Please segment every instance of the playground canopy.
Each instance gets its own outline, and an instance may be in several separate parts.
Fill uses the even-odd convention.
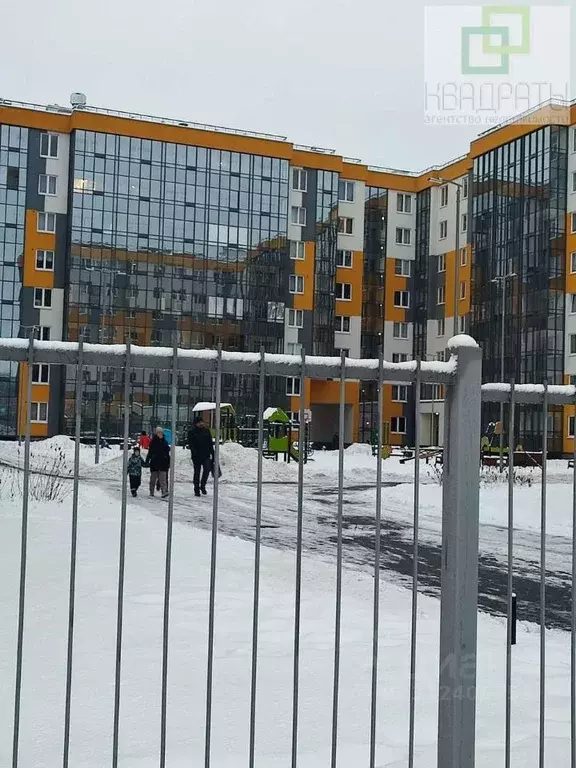
[[[216,408],[216,404],[209,402],[199,402],[193,407],[192,412],[199,412],[214,411]],[[229,409],[234,410],[232,405],[229,403],[221,403],[221,409]]]

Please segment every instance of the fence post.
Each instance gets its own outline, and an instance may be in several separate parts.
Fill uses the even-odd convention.
[[[482,356],[480,348],[469,336],[458,335],[449,342],[448,347],[458,360],[454,384],[446,388],[443,481],[440,650],[438,744],[438,765],[442,768],[475,768],[476,672],[477,634],[479,493],[479,478]]]

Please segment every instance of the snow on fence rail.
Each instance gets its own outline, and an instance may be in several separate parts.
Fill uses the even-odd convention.
[[[516,403],[541,403],[544,415],[550,404],[574,402],[575,388],[501,384],[481,385],[481,351],[472,338],[458,335],[448,344],[453,356],[447,363],[415,361],[396,365],[380,360],[234,353],[210,350],[189,350],[10,339],[0,339],[0,360],[76,366],[75,443],[70,550],[68,634],[64,723],[63,766],[67,768],[69,760],[76,600],[77,541],[84,367],[92,365],[131,369],[137,367],[171,369],[172,457],[170,473],[165,552],[161,673],[160,768],[166,765],[168,678],[174,491],[175,444],[177,429],[178,370],[212,370],[215,374],[215,464],[219,465],[223,374],[256,374],[259,379],[259,411],[264,413],[266,376],[299,376],[301,393],[307,378],[339,379],[339,431],[337,495],[333,510],[337,528],[336,543],[335,621],[330,765],[337,766],[339,750],[339,715],[344,692],[341,688],[342,592],[344,530],[344,460],[346,379],[373,380],[378,383],[378,422],[377,457],[383,448],[383,389],[386,381],[414,383],[415,452],[414,457],[412,573],[410,644],[409,709],[406,761],[407,768],[414,768],[416,756],[417,652],[419,577],[420,451],[421,383],[429,382],[445,384],[445,423],[442,501],[442,535],[437,752],[437,768],[475,768],[475,752],[479,529],[479,457],[481,400],[509,403],[509,442],[513,445]],[[386,542],[382,530],[382,461],[377,462],[374,520],[373,607],[370,714],[366,740],[369,745],[369,768],[374,768],[387,758],[377,752],[380,714],[378,707],[379,687],[386,684],[379,675],[380,627],[380,574]],[[19,767],[20,711],[25,622],[31,427],[31,376],[27,380],[27,401],[14,714],[12,768]],[[254,768],[258,735],[258,690],[263,464],[262,451],[258,455],[255,513],[254,568],[249,696],[250,700],[248,766]],[[291,747],[291,768],[299,765],[300,691],[300,659],[304,506],[304,462],[299,462],[296,519]],[[123,453],[117,600],[116,651],[112,745],[112,768],[118,768],[119,754],[127,516],[127,451]],[[215,472],[211,525],[204,759],[205,768],[212,766],[212,723],[215,656],[215,613],[219,510],[219,476]],[[505,743],[501,754],[507,768],[512,758],[512,626],[514,498],[514,452],[509,453],[508,552]],[[541,502],[540,641],[541,645],[539,759],[540,768],[545,766],[546,580],[546,475],[547,421],[544,417],[543,460]],[[123,377],[124,445],[129,439],[131,376]],[[571,712],[572,768],[576,768],[576,706],[573,695]],[[571,655],[571,689],[576,692],[576,652]],[[573,598],[572,641],[576,651],[576,623]],[[305,423],[305,400],[300,397],[300,424]],[[259,420],[258,445],[264,445],[263,420]],[[573,578],[576,573],[576,536],[573,548]],[[574,515],[576,521],[576,468],[574,476]],[[495,745],[491,745],[491,759],[497,755]]]

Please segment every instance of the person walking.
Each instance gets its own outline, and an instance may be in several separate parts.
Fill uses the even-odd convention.
[[[153,497],[157,484],[159,485],[162,498],[168,497],[168,471],[170,467],[170,447],[165,438],[162,428],[158,426],[151,441],[146,461],[146,465],[150,468],[150,496]]]
[[[128,475],[131,493],[133,497],[137,497],[137,492],[141,484],[142,468],[144,465],[144,461],[141,456],[140,449],[137,445],[133,447],[133,452],[128,461],[127,473]]]
[[[212,436],[203,419],[202,415],[197,415],[194,419],[193,427],[188,431],[188,443],[194,468],[194,475],[193,479],[195,496],[206,495],[206,484],[209,477],[210,473],[214,468],[214,446]]]
[[[147,451],[150,446],[151,438],[147,434],[146,430],[143,430],[138,440],[138,443],[141,450]]]

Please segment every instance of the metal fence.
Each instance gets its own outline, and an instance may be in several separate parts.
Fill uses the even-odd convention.
[[[211,371],[215,373],[215,431],[220,436],[221,381],[224,374],[252,374],[259,378],[259,414],[264,412],[267,376],[299,377],[303,393],[306,379],[339,379],[339,445],[337,493],[334,514],[337,525],[334,603],[334,644],[330,765],[335,768],[339,762],[339,729],[341,665],[344,491],[345,381],[376,381],[378,396],[378,456],[383,444],[383,389],[385,382],[413,385],[415,417],[411,616],[410,636],[409,727],[406,736],[406,766],[415,765],[419,572],[420,447],[421,384],[431,383],[445,386],[445,428],[443,465],[441,591],[438,697],[438,768],[473,768],[475,763],[476,685],[479,535],[479,460],[481,399],[509,404],[509,445],[514,445],[515,410],[519,404],[540,404],[545,415],[550,405],[575,404],[575,387],[481,385],[481,351],[471,338],[460,335],[451,341],[451,359],[447,362],[413,362],[394,364],[379,360],[239,353],[67,343],[0,339],[0,360],[76,366],[75,446],[70,540],[69,611],[62,764],[68,767],[74,662],[79,481],[83,375],[85,365],[124,368],[124,442],[129,443],[130,370],[137,368],[172,370],[172,440],[176,439],[178,371]],[[386,541],[382,533],[382,461],[377,461],[373,574],[373,598],[370,721],[366,729],[370,768],[375,768],[383,757],[377,753],[379,723],[387,714],[378,710],[380,648],[383,628],[380,615],[380,574]],[[28,375],[26,434],[24,457],[19,601],[15,679],[12,768],[19,767],[20,719],[25,624],[31,429],[31,379]],[[305,469],[302,461],[298,468],[293,640],[292,708],[290,761],[293,768],[299,766],[301,624]],[[258,734],[257,728],[262,526],[263,456],[258,452],[254,555],[248,766],[254,768]],[[219,510],[219,478],[215,471],[212,511],[206,682],[204,768],[212,766],[212,731],[216,588]],[[127,516],[127,454],[124,450],[118,563],[115,678],[112,747],[112,768],[118,767],[123,644],[124,590]],[[171,461],[165,549],[159,765],[166,766],[170,614],[175,460]],[[510,450],[508,484],[506,722],[502,761],[509,768],[512,757],[511,723],[513,607],[514,452]],[[541,495],[540,608],[540,768],[545,766],[546,594],[546,479],[547,421],[544,416],[543,459]],[[576,622],[573,599],[571,627],[571,767],[576,768]],[[576,573],[576,536],[573,547],[572,598]],[[305,422],[305,401],[300,399],[300,424]],[[215,463],[219,463],[220,440],[215,439]],[[573,514],[576,522],[576,472],[575,468]],[[263,443],[263,420],[259,419],[259,445]]]

